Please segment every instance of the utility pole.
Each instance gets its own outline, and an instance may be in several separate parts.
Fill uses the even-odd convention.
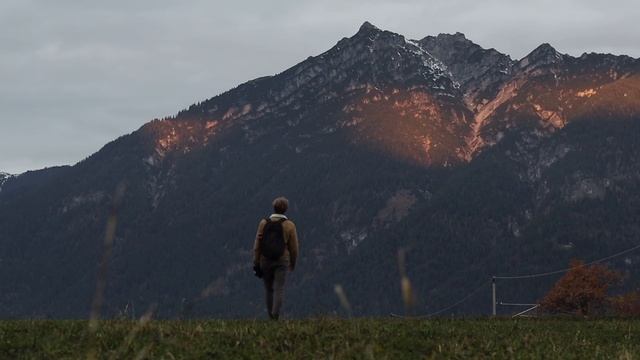
[[[492,277],[492,316],[495,317],[496,315],[496,281],[495,277]]]

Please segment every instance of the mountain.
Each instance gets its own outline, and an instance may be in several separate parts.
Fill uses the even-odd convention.
[[[126,186],[108,263],[104,312],[108,316],[141,314],[150,304],[158,304],[158,316],[246,317],[263,315],[262,287],[251,273],[251,248],[258,220],[270,213],[270,201],[281,194],[291,198],[290,215],[298,224],[302,254],[297,271],[290,276],[285,309],[293,316],[340,312],[333,285],[341,283],[357,315],[382,315],[402,311],[397,255],[401,248],[407,253],[405,266],[418,300],[415,312],[430,313],[465,297],[466,301],[442,314],[479,314],[491,311],[490,276],[542,272],[564,268],[573,257],[590,260],[634,246],[640,234],[637,221],[640,156],[640,60],[604,54],[565,55],[545,43],[517,62],[493,49],[484,49],[459,33],[411,40],[365,22],[354,36],[340,40],[334,47],[276,75],[255,79],[164,119],[156,119],[110,143],[77,165],[24,173],[5,181],[0,194],[0,317],[86,317],[96,288],[97,265],[104,253],[104,232],[115,190],[121,183]],[[535,302],[558,277],[499,283],[499,299],[506,302]],[[631,274],[639,270],[640,253],[612,259],[612,265]],[[487,290],[465,296],[484,283]],[[637,285],[639,280],[629,275],[628,286]]]
[[[467,106],[473,110],[477,110],[479,106],[495,98],[502,85],[511,78],[514,62],[509,56],[492,49],[485,49],[469,40],[461,33],[451,34],[440,34],[436,36],[427,36],[419,42],[425,49],[443,62],[449,71],[451,77],[461,85]]]
[[[1,172],[0,173],[0,191],[2,191],[2,186],[12,175],[7,173]]]

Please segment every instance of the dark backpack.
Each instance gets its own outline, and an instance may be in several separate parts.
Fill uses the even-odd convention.
[[[273,221],[267,218],[263,230],[263,235],[261,245],[261,254],[266,258],[273,261],[277,260],[284,254],[285,248],[285,243],[283,231],[283,223],[288,219],[282,219],[275,221]]]

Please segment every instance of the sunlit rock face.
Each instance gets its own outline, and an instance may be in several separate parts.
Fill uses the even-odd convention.
[[[480,144],[495,144],[511,129],[519,130],[526,128],[540,135],[550,134],[572,122],[586,118],[627,118],[637,116],[640,112],[640,102],[637,97],[639,64],[638,60],[623,56],[587,54],[577,58],[561,54],[546,43],[513,65],[512,75],[503,85],[495,98],[480,108],[476,118],[477,130],[475,136]]]
[[[122,309],[144,309],[156,303],[159,317],[191,316],[228,317],[262,315],[261,288],[250,273],[251,246],[258,220],[269,213],[272,198],[285,194],[291,201],[290,215],[298,224],[303,256],[291,281],[287,312],[294,315],[335,313],[334,284],[342,284],[357,315],[387,315],[402,308],[396,260],[399,248],[405,250],[407,271],[422,310],[427,313],[466,295],[465,291],[494,274],[537,272],[566,267],[571,258],[593,259],[593,254],[615,253],[640,238],[637,223],[640,164],[640,64],[637,59],[603,54],[565,55],[545,43],[520,60],[476,44],[458,32],[411,40],[365,22],[354,36],[342,39],[335,46],[276,75],[254,79],[167,118],[153,120],[131,134],[121,136],[75,166],[47,169],[14,176],[0,174],[0,317],[86,317],[95,287],[95,264],[102,258],[105,222],[116,186],[127,185],[110,259],[104,315],[121,315]],[[537,283],[499,290],[506,297],[536,301],[549,284]],[[472,298],[451,312],[478,314],[490,309],[488,297]],[[630,255],[620,266],[631,273],[639,271],[640,258]]]
[[[473,121],[473,115],[460,100],[463,96],[458,82],[452,79],[445,65],[426,51],[419,42],[408,40],[400,35],[379,29],[366,22],[353,37],[342,39],[329,51],[309,59],[278,75],[249,82],[227,93],[197,105],[167,122],[199,121],[214,124],[217,133],[241,127],[246,142],[250,144],[270,135],[274,126],[287,125],[287,143],[299,153],[310,147],[308,139],[334,134],[349,135],[351,141],[417,165],[449,165],[460,161],[466,152],[464,139]],[[174,132],[159,137],[159,149],[177,145],[178,138],[185,138]]]
[[[190,151],[195,145],[194,141],[206,145],[211,137],[230,128],[242,127],[245,141],[252,143],[268,135],[274,124],[289,126],[286,136],[297,136],[287,141],[299,153],[310,146],[303,139],[319,135],[350,133],[353,142],[362,144],[413,164],[424,166],[450,166],[459,162],[470,161],[485,148],[496,144],[510,132],[525,127],[538,134],[549,134],[564,127],[568,122],[594,112],[617,112],[626,117],[640,112],[635,95],[638,83],[628,77],[637,74],[638,61],[624,56],[589,54],[576,58],[560,53],[548,44],[543,44],[518,62],[494,49],[484,49],[460,33],[428,36],[418,41],[406,39],[401,35],[379,29],[366,22],[353,37],[343,39],[325,53],[312,57],[280,74],[251,81],[219,96],[194,106],[165,122],[196,122],[186,127],[196,130],[177,144],[173,133],[158,139],[160,152],[172,146],[180,146],[182,151]],[[607,89],[618,88],[618,84],[629,89],[626,95],[601,93]],[[614,105],[602,99],[620,97]],[[205,131],[199,130],[205,121]]]

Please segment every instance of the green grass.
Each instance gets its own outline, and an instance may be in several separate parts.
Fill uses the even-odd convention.
[[[640,359],[640,320],[563,320],[557,319],[535,320],[486,319],[468,320],[328,319],[307,319],[277,322],[237,320],[152,321],[141,327],[134,321],[103,321],[95,334],[89,335],[87,321],[20,320],[14,321],[0,321],[0,359],[36,358],[41,359],[86,358],[93,351],[98,358],[131,359],[136,357],[158,359],[208,358],[251,359],[328,359],[333,358],[344,359],[487,358],[491,357],[529,359],[551,358],[582,359],[607,358]]]

